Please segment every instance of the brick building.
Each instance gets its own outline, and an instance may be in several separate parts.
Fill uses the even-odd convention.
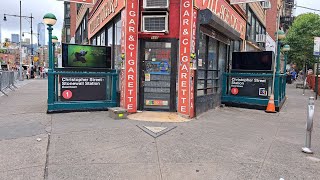
[[[270,0],[270,1],[272,5],[271,9],[267,11],[267,31],[270,36],[275,40],[275,35],[277,28],[277,22],[278,18],[277,14],[280,14],[280,25],[279,23],[278,27],[286,32],[288,30],[292,23],[294,19],[293,14],[293,10],[295,1],[293,0]]]

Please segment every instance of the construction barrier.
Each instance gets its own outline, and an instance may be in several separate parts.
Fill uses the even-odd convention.
[[[18,77],[18,72],[10,71],[0,71],[0,92],[7,96],[8,96],[4,91],[7,89],[15,90],[13,89],[18,87],[15,86],[16,81]]]

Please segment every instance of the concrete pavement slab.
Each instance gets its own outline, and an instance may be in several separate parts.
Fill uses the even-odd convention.
[[[135,126],[132,121],[124,120],[115,120],[110,118],[109,115],[107,111],[100,111],[96,112],[84,112],[66,113],[52,114],[52,122],[53,126],[52,129],[52,133],[64,133],[80,131],[84,131],[102,129],[109,129],[120,128],[133,127]]]
[[[43,134],[35,136],[8,140],[0,140],[0,172],[4,173],[8,171],[26,168],[42,166],[43,170],[44,169],[46,158],[47,138],[47,134]],[[36,139],[41,137],[41,141],[39,143]]]
[[[95,164],[89,163],[91,164],[73,165],[51,165],[49,168],[49,180],[85,180],[117,180],[161,180],[158,164],[146,163],[130,163],[120,164],[116,163],[106,164],[103,163],[99,164]]]
[[[311,166],[307,167],[303,166],[300,166],[300,162],[293,166],[285,164],[278,164],[274,163],[266,162],[263,169],[262,169],[261,173],[257,179],[261,180],[280,179],[280,178],[292,180],[318,180],[320,176],[319,173],[319,167],[315,167]]]
[[[212,180],[237,179],[253,179],[256,174],[258,170],[259,164],[257,163],[240,163],[242,164],[229,162],[228,163],[222,162],[217,162],[215,163],[166,163],[161,165],[161,169],[162,175],[164,180],[176,180],[181,179],[185,180],[204,179],[202,180],[208,179]]]
[[[43,113],[27,113],[29,114],[24,114],[8,115],[5,117],[0,117],[0,140],[3,139],[9,139],[23,137],[34,136],[40,134],[46,134],[46,129],[50,127],[51,125],[51,116]]]
[[[39,166],[24,168],[1,172],[0,170],[0,179],[3,180],[43,180],[44,178],[44,167],[43,165],[39,165]]]
[[[52,136],[49,153],[50,153],[49,160],[49,166],[60,164],[75,164],[98,163],[154,163],[158,162],[157,153],[154,141],[155,140],[136,127],[129,129],[121,128],[105,130],[87,131],[78,132],[63,134],[52,134]]]

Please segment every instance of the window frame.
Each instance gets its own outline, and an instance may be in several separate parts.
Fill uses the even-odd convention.
[[[120,14],[115,17],[109,22],[97,33],[89,40],[93,43],[93,39],[97,39],[98,36],[102,36],[101,35],[104,31],[104,39],[105,45],[102,45],[101,42],[102,41],[100,37],[100,46],[112,47],[111,48],[111,66],[113,70],[116,66],[116,63],[118,63],[115,56],[115,49],[116,41],[115,43],[116,24],[120,22],[118,21],[122,22],[121,15],[121,13],[118,13]],[[112,32],[109,35],[109,30],[110,28]],[[121,37],[121,31],[120,33],[120,39]],[[111,39],[109,39],[110,37],[111,35]],[[121,23],[120,23],[121,25],[123,24]],[[111,44],[108,43],[111,42]],[[121,40],[119,41],[121,42]],[[119,44],[121,45],[121,43]],[[97,46],[97,43],[96,44]]]
[[[205,96],[209,95],[213,95],[217,94],[222,87],[221,86],[221,71],[219,68],[220,47],[222,45],[226,46],[226,53],[228,53],[229,45],[222,42],[214,38],[209,36],[201,31],[200,33],[202,33],[205,37],[205,53],[204,58],[205,64],[202,64],[203,68],[201,69],[197,68],[198,70],[198,75],[200,71],[205,73],[204,74],[204,78],[197,76],[196,91],[197,89],[197,97]],[[212,68],[209,68],[209,61],[208,57],[209,51],[209,45],[210,39],[214,40],[216,44],[215,52],[216,50],[214,62]],[[228,54],[226,54],[225,65],[224,69],[228,69]],[[198,88],[199,81],[204,82],[203,84],[203,88]],[[214,73],[212,77],[208,77],[209,72],[210,72]],[[208,82],[212,82],[210,87],[208,86]],[[197,66],[199,62],[199,57],[197,60]]]

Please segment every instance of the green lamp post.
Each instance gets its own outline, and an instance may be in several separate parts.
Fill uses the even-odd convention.
[[[284,72],[286,72],[286,68],[288,57],[288,53],[290,50],[290,46],[286,44],[286,46],[285,44],[282,48],[283,53],[284,51],[284,62],[285,60],[284,64],[285,64],[284,68]]]
[[[285,44],[282,48],[283,53],[284,51],[284,71],[283,71],[286,75],[286,68],[288,57],[288,53],[290,50],[290,46],[286,44],[286,46]],[[284,92],[286,92],[286,83],[283,83]]]
[[[279,74],[280,74],[280,60],[281,44],[281,40],[285,39],[286,35],[285,37],[285,34],[283,30],[279,30],[276,32],[278,37],[277,38],[277,57],[276,62],[277,60],[276,66],[277,64],[276,69],[276,73]]]
[[[54,63],[56,58],[55,55],[55,47],[57,42],[58,44],[58,40],[57,36],[52,36],[52,40],[53,50],[53,61]]]
[[[282,40],[285,38],[285,32],[283,30],[279,30],[275,33],[277,42],[276,61],[275,65],[276,67],[275,72],[273,72],[273,86],[272,91],[274,95],[274,99],[277,107],[278,104],[279,106],[280,94],[280,65],[281,67],[280,59],[281,41]],[[285,97],[285,94],[284,95]]]
[[[57,20],[54,14],[50,13],[48,13],[43,17],[43,21],[48,27],[49,41],[48,45],[49,51],[49,60],[48,79],[48,105],[52,105],[54,102],[54,80],[53,69],[54,65],[53,58],[52,52],[53,54],[52,41],[52,30],[53,30],[52,26],[55,25]]]

